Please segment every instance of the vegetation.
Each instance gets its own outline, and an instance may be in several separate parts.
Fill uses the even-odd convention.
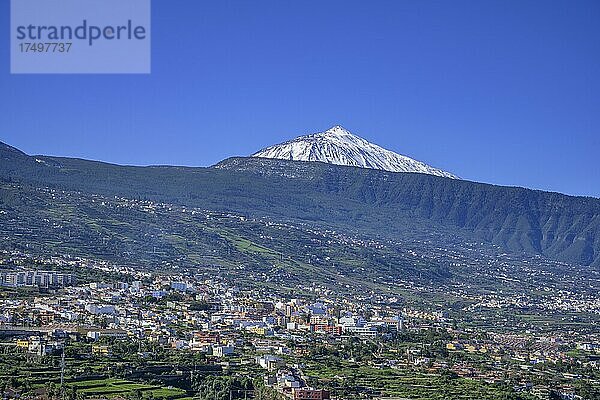
[[[468,238],[495,244],[506,250],[525,251],[575,263],[600,267],[600,199],[579,198],[518,188],[501,187],[419,174],[395,174],[379,171],[322,164],[260,159],[229,159],[212,168],[147,167],[125,167],[83,160],[47,157],[33,158],[6,146],[0,146],[0,179],[5,182],[115,196],[160,201],[220,211],[307,221],[317,221],[348,229],[357,229],[386,236],[429,237],[433,231],[451,243],[456,238]],[[15,196],[0,190],[0,204],[16,207]],[[239,250],[245,243],[236,243]]]

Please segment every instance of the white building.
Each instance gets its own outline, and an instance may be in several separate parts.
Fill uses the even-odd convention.
[[[223,357],[234,354],[234,346],[230,345],[225,346],[221,345],[215,346],[214,344],[212,347],[212,355],[218,357]]]

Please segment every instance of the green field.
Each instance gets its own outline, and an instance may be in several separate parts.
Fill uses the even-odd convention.
[[[77,388],[77,393],[82,393],[87,397],[96,397],[100,396],[109,398],[114,397],[128,396],[132,395],[137,391],[141,392],[144,397],[163,398],[180,398],[186,395],[185,391],[177,388],[163,387],[153,385],[137,383],[120,379],[109,378],[109,379],[83,381],[68,383],[67,386]]]
[[[307,365],[306,374],[323,386],[329,387],[337,397],[347,399],[353,398],[358,394],[347,392],[344,388],[351,386],[366,389],[377,388],[377,395],[387,397],[428,400],[471,399],[486,399],[493,400],[507,398],[509,392],[500,386],[463,378],[452,378],[434,373],[425,373],[403,369],[381,368],[366,366],[358,366],[352,363],[342,362],[334,367],[315,364]],[[530,397],[516,397],[522,399],[530,399]]]

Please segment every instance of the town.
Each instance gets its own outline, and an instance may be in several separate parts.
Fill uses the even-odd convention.
[[[506,329],[491,329],[457,320],[455,314],[441,308],[413,308],[389,294],[354,296],[319,287],[296,285],[292,295],[283,295],[266,287],[236,286],[234,280],[214,278],[210,273],[136,270],[83,259],[33,258],[23,252],[2,252],[2,284],[6,292],[0,302],[1,369],[0,376],[5,397],[58,396],[65,391],[80,398],[114,395],[135,398],[272,398],[317,399],[441,397],[445,394],[478,393],[479,398],[571,398],[593,398],[600,373],[600,333],[596,330],[575,332],[568,329],[551,332],[535,331],[536,322],[519,334]],[[465,312],[503,307],[502,302],[483,296],[465,308]],[[491,314],[482,314],[489,324],[493,322]],[[39,271],[26,265],[40,265]],[[591,313],[598,313],[597,302]]]

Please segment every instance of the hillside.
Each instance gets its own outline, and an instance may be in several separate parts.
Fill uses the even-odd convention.
[[[306,221],[351,231],[391,238],[426,238],[435,235],[448,243],[471,239],[497,245],[507,251],[529,253],[578,264],[600,267],[600,200],[517,188],[495,186],[416,173],[398,173],[326,164],[252,158],[231,158],[210,168],[166,167],[127,167],[83,160],[40,156],[31,157],[3,145],[0,149],[0,177],[2,181],[106,195],[155,200],[219,211],[229,211],[255,217],[268,216],[283,220]]]

